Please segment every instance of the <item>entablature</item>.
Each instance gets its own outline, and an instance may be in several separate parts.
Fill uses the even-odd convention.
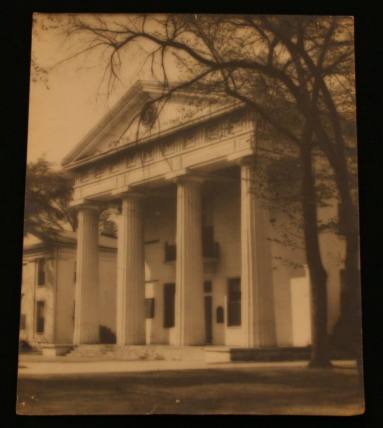
[[[148,144],[131,146],[119,154],[111,156],[76,169],[74,200],[96,197],[102,195],[115,193],[117,189],[129,186],[138,186],[149,182],[164,180],[180,171],[196,170],[221,163],[226,164],[230,163],[230,158],[252,154],[255,150],[255,123],[254,116],[247,110],[242,109],[234,111],[201,125],[185,129],[173,135],[153,141]]]

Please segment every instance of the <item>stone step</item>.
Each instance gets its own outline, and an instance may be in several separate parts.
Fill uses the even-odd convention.
[[[136,345],[126,346],[108,345],[106,346],[102,344],[98,345],[92,345],[81,345],[73,349],[67,356],[69,358],[76,358],[80,357],[87,358],[113,358],[127,360],[151,360],[204,361],[205,355],[204,347],[197,347],[193,346],[185,347],[176,347],[164,345]]]
[[[310,356],[310,347],[301,347],[257,348],[244,348],[224,346],[181,346],[159,345],[139,345],[119,346],[115,344],[85,344],[73,348],[66,354],[66,358],[71,359],[81,358],[100,359],[113,359],[137,361],[144,360],[193,361],[222,362],[237,361],[252,361],[267,362],[309,360]],[[332,352],[332,359],[352,358],[352,356]]]
[[[223,347],[213,347],[209,348],[206,348],[206,362],[219,362],[242,361],[273,362],[308,360],[310,355],[310,349],[307,347],[297,348],[299,347],[273,348],[245,348]]]
[[[193,361],[221,362],[240,361],[248,361],[269,362],[307,360],[310,358],[310,347],[301,347],[257,348],[243,348],[224,346],[183,346],[155,345],[138,345],[120,346],[113,344],[93,344],[89,345],[81,345],[75,348],[67,354],[67,358],[85,358],[96,359],[98,358],[128,360],[136,361],[143,360]],[[333,353],[332,358],[335,359],[343,358],[343,355],[338,356]]]
[[[212,362],[237,361],[284,361],[305,360],[309,358],[310,352],[309,348],[265,348],[261,349],[249,348],[236,348],[224,346],[209,346],[205,347],[193,346],[180,347],[163,345],[140,345],[124,346],[110,345],[106,346],[101,344],[99,345],[80,345],[68,354],[68,357],[101,358],[113,358],[125,360],[158,360],[181,361],[208,361]]]

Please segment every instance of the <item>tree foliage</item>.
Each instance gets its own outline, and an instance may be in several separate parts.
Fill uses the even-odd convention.
[[[61,171],[57,171],[53,170],[51,164],[42,157],[36,161],[27,164],[25,200],[24,235],[31,234],[45,240],[53,238],[69,224],[73,231],[76,227],[76,216],[74,212],[69,209],[69,203],[71,199],[73,184],[73,179]]]
[[[59,233],[69,228],[74,232],[77,228],[77,211],[69,206],[72,198],[73,188],[73,178],[63,170],[54,170],[49,162],[42,158],[36,161],[27,164],[25,203],[24,230],[24,236],[30,234],[45,240],[51,240],[56,238]],[[99,217],[99,226],[100,234],[112,237],[117,237],[117,227],[113,217],[114,211],[108,208],[101,211]]]

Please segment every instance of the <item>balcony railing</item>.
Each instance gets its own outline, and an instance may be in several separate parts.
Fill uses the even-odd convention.
[[[219,257],[220,251],[219,244],[220,243],[212,241],[214,242],[204,242],[203,245],[203,258],[206,259],[210,259],[217,260]],[[174,262],[176,259],[176,245],[174,244],[170,244],[167,242],[165,242],[165,262]]]

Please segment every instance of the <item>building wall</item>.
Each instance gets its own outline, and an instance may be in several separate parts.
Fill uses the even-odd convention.
[[[24,256],[23,263],[21,314],[26,316],[26,329],[20,329],[20,338],[26,340],[32,344],[49,343],[72,343],[74,323],[75,283],[75,268],[76,252],[75,248],[61,247],[48,252],[39,252]],[[115,250],[100,250],[100,299],[102,306],[100,313],[100,324],[107,327],[115,334],[116,312],[116,255]],[[45,302],[45,326],[44,333],[40,334],[36,332],[36,303],[39,299]],[[46,260],[46,280],[44,286],[37,286],[37,260],[43,256]]]
[[[240,236],[240,207],[239,182],[233,184],[217,185],[209,195],[206,209],[210,211],[210,218],[214,228],[214,239],[220,244],[220,255],[218,263],[210,266],[204,265],[204,280],[212,281],[212,316],[213,344],[218,345],[226,344],[235,345],[240,345],[242,340],[241,327],[226,327],[226,320],[227,312],[226,303],[227,284],[228,278],[240,277],[241,271],[240,253],[241,249]],[[168,282],[175,282],[175,262],[164,263],[165,251],[165,242],[175,245],[176,227],[176,198],[174,192],[169,191],[168,198],[150,200],[150,206],[145,209],[145,263],[146,297],[155,297],[155,318],[146,320],[147,333],[147,343],[168,344],[174,343],[175,328],[164,328],[164,305],[163,296],[164,284]],[[218,307],[224,308],[224,323],[217,323],[216,312]]]
[[[259,246],[260,262],[266,275],[270,275],[273,291],[271,297],[274,310],[269,314],[269,318],[275,317],[276,342],[278,346],[304,346],[310,344],[311,319],[310,314],[310,284],[302,240],[295,248],[281,243],[281,227],[288,227],[289,223],[282,213],[270,213],[264,208],[259,219],[261,232],[257,238],[262,241]],[[239,183],[216,184],[207,198],[211,221],[214,227],[214,238],[220,245],[220,256],[217,265],[204,265],[204,279],[212,282],[212,315],[213,345],[241,346],[244,342],[244,326],[227,327],[227,290],[229,278],[241,277],[240,206],[240,192]],[[175,194],[170,193],[168,198],[151,201],[151,208],[145,210],[145,261],[146,297],[155,297],[155,318],[146,320],[147,343],[173,343],[174,328],[163,328],[163,287],[166,282],[175,282],[175,263],[164,263],[164,242],[175,243],[176,207]],[[321,247],[323,259],[329,274],[328,288],[329,328],[330,333],[339,315],[340,293],[339,270],[341,266],[342,252],[342,240],[332,233],[321,233]],[[217,322],[216,313],[218,307],[224,308],[224,323]],[[325,217],[334,213],[320,212],[320,216]]]
[[[20,327],[20,337],[22,340],[33,341],[34,325],[34,320],[35,300],[34,295],[35,285],[36,265],[30,258],[26,257],[23,261],[22,276],[21,299],[20,311],[21,317],[25,317],[25,328]]]
[[[175,245],[176,227],[176,204],[174,188],[170,188],[168,194],[161,198],[150,198],[145,207],[144,231],[145,251],[145,285],[146,283],[145,298],[155,297],[155,309],[154,318],[146,320],[147,334],[147,343],[167,344],[174,342],[175,334],[175,328],[164,328],[164,304],[163,300],[164,288],[164,284],[169,283],[175,283],[175,262],[169,262],[165,263],[165,241],[170,245]]]
[[[310,344],[312,339],[303,341],[302,337],[308,337],[311,330],[311,297],[309,272],[306,262],[305,252],[303,248],[304,244],[302,236],[301,249],[282,245],[273,242],[274,272],[274,282],[278,343],[284,346],[297,345],[303,343]],[[328,229],[320,232],[319,239],[322,261],[328,275],[327,282],[328,324],[328,332],[331,333],[340,314],[341,283],[340,272],[344,265],[345,247],[344,239],[333,230]],[[337,220],[337,201],[331,201],[328,207],[318,209],[318,217],[322,223]],[[281,224],[286,224],[287,229],[289,221],[280,214],[276,216],[279,222],[279,231]],[[281,237],[276,231],[275,236]],[[298,231],[301,236],[303,231]],[[309,314],[309,316],[301,314]]]
[[[75,248],[61,248],[50,253],[39,252],[24,257],[21,311],[26,317],[26,328],[20,331],[20,337],[34,343],[71,343],[73,335]],[[204,264],[204,280],[210,280],[212,284],[212,328],[214,345],[241,346],[244,342],[243,326],[227,327],[227,295],[228,279],[241,277],[240,206],[239,182],[215,184],[206,198],[209,222],[214,226],[214,240],[220,244],[220,255],[217,263]],[[263,244],[269,246],[262,256],[272,260],[271,268],[274,305],[274,311],[268,315],[275,317],[277,346],[302,346],[309,343],[311,325],[310,316],[309,276],[305,263],[303,249],[294,249],[276,242],[275,238],[280,238],[275,224],[288,224],[280,213],[270,215],[266,212],[263,220]],[[165,242],[175,245],[176,223],[176,209],[175,188],[170,188],[164,197],[148,198],[145,207],[145,298],[155,298],[154,319],[146,319],[146,333],[147,343],[158,344],[173,344],[175,336],[175,328],[164,328],[164,284],[175,283],[175,262],[165,262]],[[340,281],[339,272],[343,264],[344,246],[343,240],[331,232],[321,233],[321,251],[328,274],[328,327],[331,332],[339,315],[340,293]],[[100,324],[116,333],[116,253],[109,250],[100,251]],[[36,334],[36,300],[45,300],[45,334]],[[36,260],[40,257],[46,257],[46,282],[44,286],[37,286],[37,271]],[[219,306],[224,310],[224,323],[218,323],[216,315]],[[321,217],[329,217],[337,213],[334,207],[321,212]]]
[[[280,346],[294,346],[294,336],[293,313],[303,309],[295,304],[296,299],[293,299],[293,294],[298,296],[305,293],[305,285],[296,289],[295,284],[297,280],[303,284],[308,281],[304,267],[305,259],[303,248],[303,242],[298,239],[289,245],[284,244],[286,243],[285,233],[289,234],[289,229],[291,229],[291,224],[286,215],[280,212],[273,210],[270,214],[270,220],[269,233],[271,250],[274,294],[274,301],[277,343]],[[310,320],[306,320],[306,326],[301,327],[308,329]]]
[[[228,278],[239,277],[241,268],[240,263],[240,200],[238,192],[239,182],[233,185],[217,186],[209,196],[207,209],[211,210],[211,216],[214,227],[214,239],[220,244],[220,257],[217,265],[213,264],[204,266],[204,280],[212,280],[212,314],[213,344],[219,344],[240,342],[241,338],[237,333],[238,328],[234,327],[230,329],[226,328],[224,323],[217,323],[216,311],[219,306],[224,307],[224,314],[226,318],[226,290]],[[145,209],[145,261],[146,297],[155,297],[155,318],[146,321],[147,333],[147,343],[174,343],[175,328],[163,328],[164,315],[163,298],[164,283],[175,282],[175,262],[164,263],[165,253],[164,249],[166,241],[171,244],[175,244],[176,224],[176,204],[175,193],[170,193],[168,198],[150,201],[154,209]]]
[[[235,278],[241,276],[241,261],[240,257],[241,253],[240,228],[240,187],[239,182],[231,184],[217,185],[212,201],[213,209],[213,219],[215,239],[220,244],[220,258],[217,267],[216,273],[212,275],[213,291],[213,314],[216,314],[217,307],[223,307],[224,313],[224,323],[218,323],[215,315],[213,318],[213,344],[223,344],[238,345],[242,342],[241,327],[227,327],[227,284],[228,278]]]
[[[23,295],[21,303],[21,315],[25,315],[26,321],[26,328],[20,331],[20,337],[27,340],[31,343],[52,343],[55,339],[55,329],[54,322],[55,300],[56,276],[56,256],[53,250],[49,252],[40,252],[24,257],[23,263],[22,284],[22,291]],[[36,309],[38,300],[45,302],[44,319],[44,332],[39,334],[36,330]],[[42,258],[46,259],[45,280],[45,285],[37,286],[37,259]]]

